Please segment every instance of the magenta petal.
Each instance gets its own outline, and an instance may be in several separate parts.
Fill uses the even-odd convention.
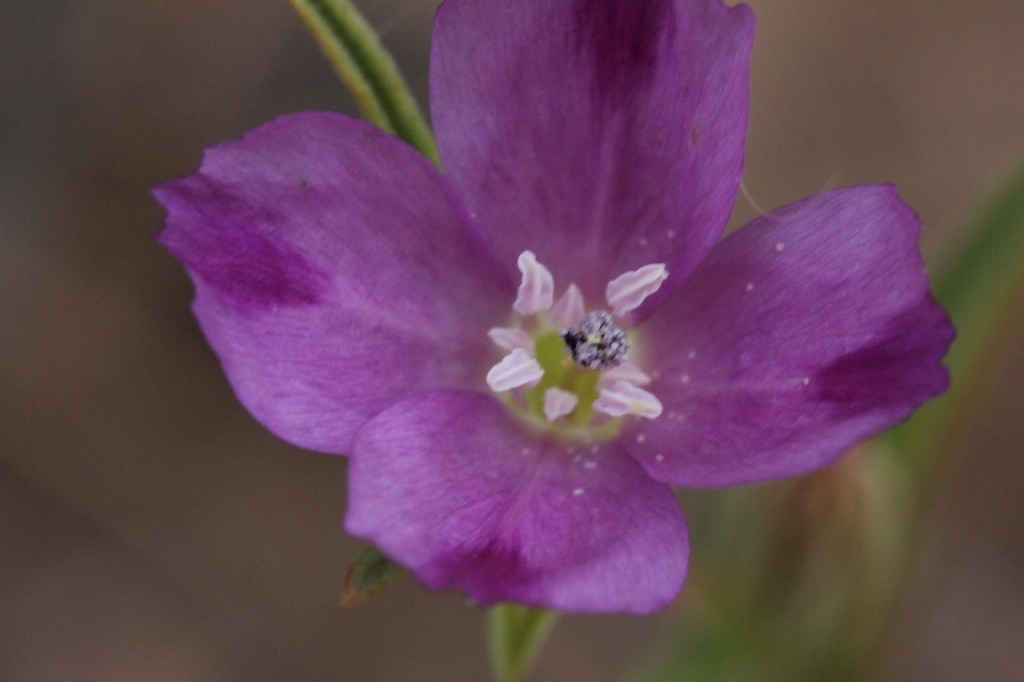
[[[592,302],[603,297],[606,282],[622,273],[650,263],[666,263],[672,279],[641,310],[650,310],[690,273],[717,240],[729,216],[740,179],[747,122],[749,53],[754,34],[753,15],[745,5],[730,9],[718,0],[445,0],[434,24],[431,64],[432,113],[446,173],[475,216],[504,264],[514,270],[517,254],[529,248],[553,271],[560,288],[575,280]]]
[[[497,268],[443,177],[412,148],[364,123],[333,114],[309,113],[281,118],[231,142],[207,150],[198,174],[158,187],[154,193],[168,210],[166,227],[157,240],[184,263],[196,284],[195,313],[240,399],[259,420],[285,440],[314,450],[347,453],[353,433],[369,418],[409,395],[444,387],[484,387],[483,377],[496,356],[486,331],[505,320],[515,293],[503,270]]]
[[[459,588],[481,604],[509,601],[572,612],[617,612],[648,613],[666,606],[677,594],[685,577],[688,549],[685,521],[670,488],[651,480],[637,463],[614,442],[573,447],[531,430],[492,397],[470,392],[444,391],[409,399],[380,414],[358,433],[349,470],[349,506],[345,529],[378,545],[385,554],[408,567],[431,589]]]
[[[657,371],[657,379],[647,388],[662,400],[665,412],[658,419],[639,425],[628,441],[630,449],[656,479],[680,486],[711,487],[751,483],[804,473],[829,464],[852,445],[906,419],[918,405],[946,389],[949,375],[940,363],[954,335],[946,314],[932,300],[917,246],[920,221],[890,187],[860,187],[831,192],[792,205],[755,221],[716,246],[705,263],[642,327],[645,369]]]

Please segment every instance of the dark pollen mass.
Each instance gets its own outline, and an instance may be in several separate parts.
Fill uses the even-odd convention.
[[[604,311],[594,311],[584,316],[578,327],[560,330],[559,335],[565,344],[572,358],[578,366],[591,370],[606,370],[620,365],[628,360],[629,342],[624,331],[613,322],[610,314]]]

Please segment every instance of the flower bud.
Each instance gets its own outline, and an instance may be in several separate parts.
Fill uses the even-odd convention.
[[[747,652],[750,680],[842,679],[858,670],[891,614],[907,562],[906,550],[910,528],[909,481],[881,445],[875,442],[858,446],[833,466],[801,478],[772,484],[703,493],[684,499],[695,537],[690,582],[684,592],[690,632],[711,631]],[[733,661],[725,675],[737,674]]]

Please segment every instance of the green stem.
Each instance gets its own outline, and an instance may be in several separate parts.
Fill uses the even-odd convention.
[[[528,673],[556,622],[559,613],[511,604],[498,604],[489,610],[489,648],[492,667],[495,677],[500,682],[518,682]]]
[[[367,21],[348,0],[289,0],[315,37],[337,73],[352,93],[364,116],[368,121],[406,141],[440,168],[440,160],[432,133],[393,59]]]

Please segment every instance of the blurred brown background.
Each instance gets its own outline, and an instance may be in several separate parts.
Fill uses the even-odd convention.
[[[319,108],[352,112],[351,103],[284,0],[0,0],[0,682],[236,681],[247,682],[485,680],[482,615],[457,595],[427,596],[409,580],[371,604],[344,613],[336,603],[343,572],[361,546],[339,528],[345,504],[345,459],[302,452],[272,438],[238,406],[187,310],[192,291],[183,270],[151,241],[163,215],[147,188],[195,169],[202,149],[285,112]],[[759,19],[746,185],[765,210],[837,185],[893,181],[927,223],[926,248],[932,263],[956,243],[971,206],[1024,156],[1024,3],[1017,0],[753,0]],[[882,681],[1024,681],[1024,350],[1019,329],[985,417],[973,428],[936,501],[929,544]],[[566,618],[540,663],[538,681],[613,680],[656,635],[659,618]],[[365,0],[359,3],[386,38],[424,102],[429,25],[437,0]],[[741,197],[737,221],[756,213]]]

